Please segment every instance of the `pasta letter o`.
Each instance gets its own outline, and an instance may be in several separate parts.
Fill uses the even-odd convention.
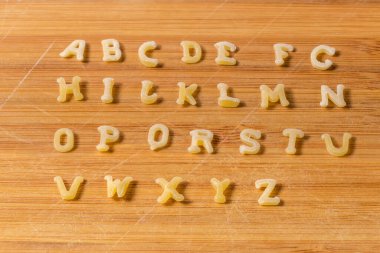
[[[169,131],[168,127],[162,124],[155,124],[149,129],[148,138],[148,142],[150,145],[150,149],[152,150],[156,150],[158,149],[166,146],[168,142],[169,136]],[[161,139],[157,141],[156,140],[156,136],[160,131],[162,134]]]
[[[54,147],[57,151],[62,152],[68,152],[72,150],[74,146],[74,135],[71,129],[65,128],[61,128],[56,131],[54,135]],[[65,136],[66,136],[66,143],[64,144],[62,144],[62,137]]]

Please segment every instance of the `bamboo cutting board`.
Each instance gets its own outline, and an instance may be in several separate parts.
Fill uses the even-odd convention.
[[[7,252],[317,252],[378,252],[380,245],[380,108],[380,52],[380,1],[311,1],[307,3],[284,1],[227,1],[9,1],[1,3],[0,24],[0,252]],[[186,202],[163,205],[155,203],[162,190],[153,180],[159,176],[169,179],[179,175],[187,181],[179,189],[185,196]],[[288,109],[276,104],[269,110],[259,109],[260,98],[259,87],[263,83],[272,87],[278,83],[284,83],[291,105]],[[189,154],[186,150],[191,141],[189,131],[198,128],[210,129],[215,135],[215,154]],[[58,90],[56,79],[61,76],[70,81],[75,74],[81,77],[85,101],[57,102]],[[320,43],[335,47],[339,53],[333,59],[337,67],[327,72],[311,68],[309,57],[311,50]],[[263,131],[262,153],[254,156],[239,155],[239,133],[244,127]],[[262,207],[256,202],[263,191],[255,189],[254,182],[262,178],[274,178],[281,184],[276,193],[283,201],[278,207]],[[340,82],[346,86],[347,109],[333,107],[326,109],[320,107],[320,85],[325,84],[335,88]],[[87,179],[77,201],[61,201],[53,180],[56,175],[61,175],[68,185],[77,174]],[[349,157],[337,158],[328,154],[319,135],[329,132],[340,145],[343,132],[349,132],[354,136]],[[107,199],[104,177],[107,173],[117,178],[131,175],[135,180],[126,199]],[[156,123],[166,124],[171,130],[171,146],[158,152],[150,151],[146,140],[149,127]],[[101,125],[115,126],[122,132],[122,139],[110,153],[98,153],[95,148],[99,138],[97,128]],[[240,49],[235,55],[239,65],[231,67],[218,66],[213,62],[216,54],[213,44],[224,40],[234,42]],[[139,63],[136,52],[140,44],[154,39],[161,47],[152,54],[164,64],[161,68],[149,69]],[[76,146],[71,153],[59,153],[53,149],[53,136],[56,129],[69,127],[75,132]],[[123,63],[102,63],[101,39],[114,38],[120,41],[124,56]],[[182,50],[179,44],[183,40],[195,40],[203,46],[204,58],[199,64],[186,65],[181,62]],[[176,106],[178,81],[201,86],[197,98],[199,106]],[[218,107],[216,85],[220,82],[228,83],[234,95],[243,101],[242,107],[231,109]],[[87,41],[86,62],[60,58],[58,54],[74,39],[83,39]],[[283,128],[301,128],[307,136],[297,147],[301,152],[295,156],[286,155],[284,151],[288,139],[282,136]],[[214,191],[209,182],[212,177],[232,179],[234,185],[227,192],[228,201],[224,205],[213,203]],[[279,42],[293,44],[296,49],[285,68],[275,66],[272,45]],[[152,80],[161,99],[158,105],[143,105],[139,98],[141,80]],[[116,82],[116,104],[101,104],[103,77],[113,77]]]

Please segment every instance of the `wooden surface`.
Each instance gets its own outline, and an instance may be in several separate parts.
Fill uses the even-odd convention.
[[[90,1],[8,1],[1,4],[0,23],[0,252],[233,252],[377,252],[380,245],[380,130],[380,74],[380,3],[375,1],[313,1],[309,3],[233,1],[109,1],[105,3]],[[162,189],[153,182],[156,177],[169,178],[180,175],[188,182],[180,188],[187,201],[163,206],[155,202]],[[292,107],[284,108],[277,104],[269,110],[260,109],[259,84],[273,85],[284,82]],[[85,102],[57,103],[58,87],[55,78],[63,76],[69,80],[74,75],[81,75]],[[189,155],[186,150],[190,143],[189,130],[203,127],[214,132],[216,154]],[[240,131],[245,128],[256,128],[264,133],[262,154],[255,156],[243,156],[238,153]],[[281,186],[277,192],[283,201],[280,207],[263,207],[256,203],[263,190],[255,190],[254,181],[261,178],[275,178]],[[339,83],[345,84],[348,109],[319,107],[321,83],[334,87]],[[332,58],[337,67],[329,72],[311,68],[309,57],[311,50],[319,44],[332,45],[340,54]],[[126,200],[107,199],[104,177],[107,173],[117,177],[132,176],[136,179]],[[77,175],[85,176],[86,182],[77,201],[65,202],[60,199],[52,178],[60,174],[67,184]],[[351,155],[341,158],[330,156],[320,138],[321,133],[331,133],[340,144],[343,132],[350,132],[354,137]],[[149,127],[156,123],[164,123],[171,128],[171,145],[158,153],[150,151],[146,140]],[[101,154],[95,148],[99,138],[96,128],[100,125],[113,125],[122,131],[122,142],[114,146],[113,153]],[[230,41],[239,46],[237,67],[216,66],[214,43],[224,40]],[[147,40],[156,40],[162,48],[152,54],[164,63],[162,68],[148,69],[137,61],[137,47]],[[205,52],[204,59],[198,64],[188,65],[181,63],[180,40],[195,40],[201,44]],[[72,152],[63,154],[53,149],[53,133],[63,127],[71,128],[76,134],[76,147]],[[102,63],[101,39],[117,38],[122,45],[125,60],[119,63]],[[178,81],[199,84],[198,107],[176,105]],[[225,109],[217,106],[217,82],[225,82],[232,87],[234,95],[244,102],[244,106],[234,109]],[[85,39],[88,46],[86,63],[61,58],[57,55],[74,39]],[[301,128],[306,134],[298,156],[285,155],[287,140],[281,133],[283,128]],[[228,192],[228,203],[221,205],[213,202],[214,191],[209,182],[211,177],[232,179],[234,186]],[[145,79],[152,79],[162,100],[158,105],[144,105],[139,100],[140,82]],[[287,67],[275,67],[272,45],[279,42],[290,43],[296,47]],[[103,91],[102,78],[111,76],[116,80],[117,102],[108,106],[99,101]]]

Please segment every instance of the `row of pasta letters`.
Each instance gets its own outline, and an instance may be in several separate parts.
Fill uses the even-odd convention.
[[[213,153],[214,149],[212,143],[214,136],[210,130],[202,129],[197,129],[190,131],[191,139],[192,137],[191,144],[188,148],[188,152],[193,154],[200,153],[203,147],[208,153]],[[261,131],[253,129],[243,129],[240,134],[240,139],[244,144],[239,147],[240,154],[247,155],[258,154],[262,145],[257,141],[261,138]],[[155,151],[166,147],[169,142],[169,128],[163,124],[154,124],[149,130],[147,140],[151,150]],[[116,127],[108,126],[99,126],[98,131],[100,135],[100,140],[96,148],[99,152],[106,152],[110,150],[110,144],[119,141],[120,132]],[[68,128],[61,128],[56,131],[54,135],[54,146],[57,151],[62,152],[70,152],[74,147],[74,134],[72,130]],[[328,153],[334,156],[345,156],[349,151],[351,135],[350,133],[344,133],[342,143],[340,147],[336,147],[333,143],[330,135],[325,133],[320,136],[325,143],[326,149]],[[283,129],[283,135],[288,137],[288,145],[285,150],[286,153],[293,155],[297,153],[296,146],[297,139],[301,139],[305,136],[303,130],[292,128]],[[63,143],[63,139],[67,139],[65,143]]]
[[[287,106],[290,104],[286,96],[284,84],[277,84],[273,90],[267,85],[260,85],[261,99],[261,108],[269,108],[269,102],[274,103],[280,101],[281,106]],[[80,81],[82,79],[78,76],[74,76],[71,84],[67,84],[63,77],[58,78],[57,81],[59,85],[59,95],[56,100],[59,102],[67,102],[67,94],[73,94],[75,100],[83,100],[84,96],[81,92],[80,87]],[[320,107],[327,107],[329,104],[329,100],[339,107],[345,107],[347,104],[344,97],[344,85],[338,83],[336,92],[326,85],[321,85],[321,98]],[[179,88],[178,99],[176,100],[176,104],[183,105],[186,103],[193,105],[197,104],[194,94],[198,87],[198,84],[192,84],[188,86],[183,82],[178,82],[177,84]],[[216,85],[219,91],[218,104],[219,106],[229,108],[238,107],[240,103],[240,99],[228,95],[229,86],[224,83],[220,83]],[[142,82],[140,98],[143,104],[153,104],[157,102],[158,98],[157,92],[150,94],[154,86],[153,82],[149,80],[143,80]],[[104,87],[104,92],[101,97],[101,101],[106,104],[114,102],[113,95],[114,79],[109,77],[103,79]]]
[[[163,178],[157,178],[154,182],[162,187],[162,194],[157,198],[157,202],[163,204],[167,203],[168,200],[172,199],[175,201],[184,201],[185,199],[184,195],[177,191],[177,186],[185,181],[181,178],[176,176],[169,181]],[[281,201],[279,197],[277,196],[272,197],[272,195],[277,183],[275,179],[260,179],[255,181],[255,186],[257,189],[262,188],[266,188],[258,200],[259,205],[279,205]],[[134,179],[131,177],[126,177],[122,180],[118,179],[113,179],[112,175],[106,175],[104,179],[107,181],[107,197],[112,198],[116,196],[121,199],[126,196],[130,184]],[[62,177],[57,176],[53,179],[57,186],[60,195],[63,200],[73,200],[77,198],[79,188],[83,183],[85,179],[81,176],[76,176],[68,190],[63,181]],[[231,180],[227,178],[220,181],[213,177],[210,182],[215,191],[214,202],[222,204],[226,202],[225,190],[230,186]]]
[[[227,41],[222,41],[215,44],[217,56],[215,59],[216,64],[221,65],[227,65],[231,66],[237,64],[237,60],[231,55],[238,50],[236,45]],[[327,70],[334,64],[329,58],[322,62],[320,59],[322,54],[326,54],[329,56],[334,56],[336,52],[335,48],[325,45],[319,45],[312,50],[310,55],[311,65],[315,68],[321,70]],[[188,64],[192,64],[200,62],[202,58],[202,48],[200,44],[194,41],[182,41],[180,44],[183,50],[183,54],[181,61]],[[122,60],[122,52],[119,41],[115,39],[106,39],[101,41],[103,52],[103,61],[108,62],[116,62]],[[138,56],[141,63],[143,65],[150,68],[158,67],[161,65],[158,59],[147,56],[147,52],[155,50],[159,48],[159,45],[154,41],[146,41],[138,48]],[[59,55],[65,58],[75,56],[78,61],[85,61],[85,50],[86,44],[85,40],[73,40]],[[278,66],[285,66],[285,59],[289,57],[289,52],[295,51],[293,45],[281,43],[273,44],[275,59],[274,63]]]

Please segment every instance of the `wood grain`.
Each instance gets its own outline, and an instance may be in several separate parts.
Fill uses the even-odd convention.
[[[0,252],[7,252],[314,252],[377,252],[380,245],[380,130],[380,81],[380,3],[376,1],[308,1],[304,3],[286,1],[9,1],[1,3],[0,34]],[[161,206],[155,202],[162,189],[153,182],[156,177],[168,178],[182,176],[187,182],[180,190],[188,201]],[[285,84],[292,107],[286,108],[276,105],[269,110],[260,109],[259,84],[274,85],[281,82]],[[55,79],[61,76],[70,79],[74,74],[82,77],[85,102],[72,101],[62,104],[57,102],[58,88]],[[214,131],[216,154],[189,155],[186,150],[190,142],[189,131],[196,128],[205,128]],[[284,202],[279,207],[261,207],[256,202],[262,191],[254,189],[254,181],[261,178],[275,178],[281,185],[278,194]],[[326,84],[335,87],[340,82],[347,87],[348,108],[319,108],[320,84]],[[238,151],[240,130],[248,127],[258,129],[264,133],[262,154],[255,156],[241,156]],[[351,132],[355,138],[350,156],[342,158],[331,157],[326,151],[320,136],[323,132],[332,134],[339,144],[343,132]],[[340,53],[333,58],[336,68],[330,71],[315,70],[310,66],[309,54],[314,47],[321,44],[333,45]],[[136,179],[127,200],[107,199],[104,177],[107,173],[116,177],[131,176]],[[53,178],[58,174],[68,183],[77,175],[85,176],[86,182],[77,201],[67,202],[60,200]],[[96,128],[103,124],[119,127],[123,138],[110,154],[101,154],[94,149],[99,137]],[[158,152],[151,152],[146,141],[149,127],[156,123],[164,123],[171,128],[171,147]],[[214,64],[215,52],[213,44],[224,39],[238,45],[238,67],[221,67]],[[162,46],[152,54],[163,62],[162,68],[149,69],[138,63],[137,50],[140,44],[153,39]],[[201,43],[205,54],[200,64],[187,65],[181,63],[180,40],[194,40]],[[53,136],[56,129],[70,127],[76,134],[76,150],[64,154],[54,151]],[[199,84],[198,107],[176,105],[177,81]],[[117,38],[122,45],[125,58],[121,63],[102,63],[101,39]],[[226,82],[233,90],[233,94],[245,103],[235,110],[217,107],[217,82]],[[86,63],[61,58],[57,55],[74,39],[85,39],[88,45]],[[307,136],[300,146],[301,154],[294,156],[285,155],[287,140],[281,133],[283,128],[301,128]],[[228,193],[228,201],[224,206],[213,202],[213,190],[209,182],[211,177],[232,179],[234,186]],[[152,79],[162,100],[158,105],[144,105],[139,100],[140,82],[145,79]],[[290,43],[296,47],[287,67],[275,67],[272,45],[279,42]],[[116,79],[117,102],[108,106],[99,100],[103,90],[102,78],[109,76]]]

